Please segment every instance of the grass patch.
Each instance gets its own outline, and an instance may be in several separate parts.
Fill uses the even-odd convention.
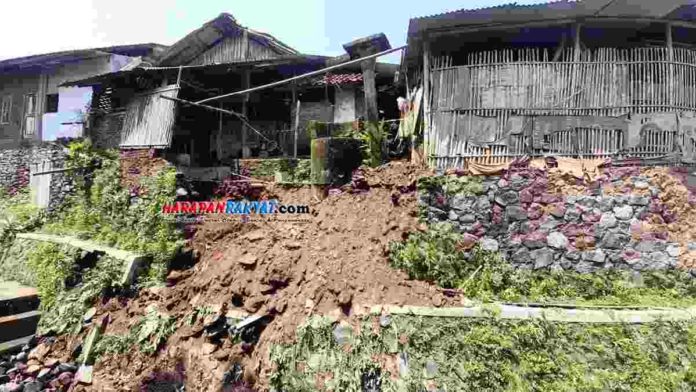
[[[378,330],[372,328],[376,321],[368,318],[363,321],[360,333],[352,337],[348,345],[338,344],[334,338],[332,322],[317,317],[299,328],[296,344],[273,347],[270,355],[277,368],[271,379],[272,388],[288,391],[317,391],[317,380],[322,379],[327,390],[362,391],[362,377],[369,369],[381,368],[381,391],[424,391],[428,386],[446,390],[501,391],[690,391],[696,380],[696,325],[684,323],[660,323],[645,325],[602,325],[550,323],[542,320],[524,321],[429,318],[410,316],[393,316],[389,325]],[[407,359],[407,373],[399,375],[398,356]]]
[[[413,234],[404,242],[392,243],[390,249],[390,259],[393,267],[406,271],[412,279],[432,281],[443,287],[462,289],[467,297],[488,301],[571,303],[594,305],[621,305],[676,306],[683,307],[696,305],[696,280],[690,277],[688,273],[674,270],[660,271],[643,271],[638,281],[632,272],[619,270],[600,270],[586,275],[572,271],[524,270],[516,269],[497,252],[487,252],[474,247],[471,258],[467,259],[465,252],[460,249],[461,234],[457,233],[449,224],[432,225],[427,232]]]

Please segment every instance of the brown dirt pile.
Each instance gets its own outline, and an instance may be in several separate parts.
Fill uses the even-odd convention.
[[[184,362],[189,390],[217,390],[224,372],[233,361],[239,361],[245,368],[245,378],[263,389],[272,370],[268,355],[272,344],[292,341],[298,326],[311,314],[329,315],[352,322],[354,315],[363,314],[367,306],[383,304],[399,305],[443,306],[460,304],[461,298],[446,296],[442,290],[426,282],[410,281],[405,273],[392,269],[388,264],[389,242],[401,240],[410,232],[425,228],[418,223],[415,193],[401,195],[398,205],[392,204],[392,195],[426,174],[424,170],[406,163],[396,162],[385,167],[365,170],[365,177],[371,188],[366,194],[344,193],[319,200],[311,188],[285,188],[274,185],[271,190],[283,204],[308,204],[312,211],[306,222],[287,222],[278,217],[263,218],[245,223],[238,221],[218,222],[208,221],[202,224],[193,241],[193,248],[202,255],[197,265],[189,271],[172,273],[169,279],[178,281],[173,287],[144,291],[124,308],[114,300],[98,311],[98,316],[109,314],[113,321],[107,328],[106,334],[123,333],[144,314],[147,306],[154,303],[162,311],[182,319],[197,306],[212,305],[221,311],[230,310],[251,314],[276,314],[251,353],[243,354],[239,347],[226,343],[219,347],[207,343],[200,335],[202,324],[180,327],[168,341],[166,350],[153,359],[138,353],[107,358],[95,366],[95,388],[133,389],[150,372],[172,367],[176,361]],[[239,309],[230,303],[235,296],[243,303]]]

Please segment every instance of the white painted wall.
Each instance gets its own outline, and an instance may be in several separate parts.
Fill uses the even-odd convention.
[[[116,71],[130,59],[125,56],[104,54],[105,55],[65,64],[52,70],[48,76],[46,94],[59,94],[58,113],[46,113],[42,115],[42,141],[52,141],[62,137],[78,137],[83,136],[83,124],[74,124],[83,121],[85,109],[92,99],[92,87],[58,87],[63,83],[82,79],[97,75]]]
[[[354,121],[356,118],[355,89],[351,87],[343,87],[335,90],[335,101],[333,122],[337,123]]]

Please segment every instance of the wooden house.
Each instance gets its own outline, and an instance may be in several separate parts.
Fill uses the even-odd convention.
[[[119,70],[147,58],[164,47],[156,44],[139,44],[82,50],[76,50],[9,59],[0,61],[0,149],[13,149],[25,144],[55,140],[62,137],[73,137],[82,136],[84,111],[90,102],[92,91],[91,87],[75,88],[59,87],[63,82]]]
[[[323,68],[333,63],[350,60],[349,56],[337,58],[302,54],[272,36],[240,25],[232,15],[223,13],[169,47],[150,65],[71,82],[66,85],[91,86],[97,91],[93,99],[88,133],[97,146],[126,149],[159,149],[190,173],[230,166],[239,158],[258,157],[268,145],[277,145],[279,153],[293,155],[294,129],[298,128],[298,151],[300,155],[309,154],[309,138],[306,130],[309,120],[331,123],[350,122],[363,115],[362,76],[359,63],[336,72],[241,95],[237,94],[223,99],[211,99],[218,96],[285,79]],[[377,86],[384,89],[393,86],[397,65],[378,63],[376,67]],[[385,112],[395,108],[394,96],[382,102]]]
[[[693,163],[696,156],[696,7],[687,1],[609,0],[561,1],[532,5],[510,5],[472,10],[461,10],[438,15],[412,19],[409,24],[407,48],[402,66],[411,88],[421,88],[423,96],[423,147],[429,163],[440,168],[462,166],[469,160],[500,164],[522,155],[551,155],[585,157],[639,158],[647,162]]]

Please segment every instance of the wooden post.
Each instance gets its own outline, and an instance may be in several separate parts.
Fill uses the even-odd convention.
[[[576,95],[576,85],[578,77],[578,64],[580,60],[581,49],[580,46],[580,40],[581,24],[577,22],[574,26],[574,40],[573,63],[573,70],[571,76],[571,85],[570,87],[571,97],[567,97],[572,100],[570,101],[577,103],[573,106],[577,106],[580,98],[579,95]]]
[[[247,147],[247,127],[246,123],[242,123],[242,157],[246,158],[250,157],[245,152],[245,147]],[[242,81],[243,89],[249,88],[250,80],[250,71],[245,69],[242,76]],[[248,113],[248,108],[249,94],[245,94],[242,99],[242,107],[241,114],[246,117]]]
[[[672,23],[666,23],[666,41],[668,60],[669,61],[667,83],[669,87],[669,101],[670,105],[675,105],[676,102],[675,97],[677,93],[674,87],[674,56],[672,36]]]
[[[293,82],[291,86],[292,100],[290,106],[290,129],[294,130],[294,126],[295,120],[296,115],[293,114],[293,109],[297,110],[296,109],[298,101],[297,84],[296,82]],[[289,154],[286,148],[283,148],[285,156]],[[282,140],[287,141],[287,137]],[[286,143],[284,147],[288,147]]]
[[[217,129],[216,140],[216,153],[218,161],[221,161],[222,156],[221,145],[222,132],[223,122],[222,112],[219,112],[218,131]],[[224,108],[223,107],[222,103],[219,103],[220,110]]]
[[[362,62],[361,66],[363,78],[366,118],[368,122],[375,122],[379,121],[379,116],[377,102],[377,95],[375,79],[375,71],[376,59],[369,59]]]
[[[430,79],[431,74],[430,53],[430,46],[428,34],[423,35],[423,71],[422,75],[423,83],[423,122],[424,128],[423,135],[424,133],[423,146],[423,156],[427,164],[430,164],[429,155],[429,142],[431,131],[431,102]]]
[[[300,114],[300,105],[301,101],[297,100],[295,116],[294,133],[293,157],[293,158],[297,159],[297,152],[298,134]]]

